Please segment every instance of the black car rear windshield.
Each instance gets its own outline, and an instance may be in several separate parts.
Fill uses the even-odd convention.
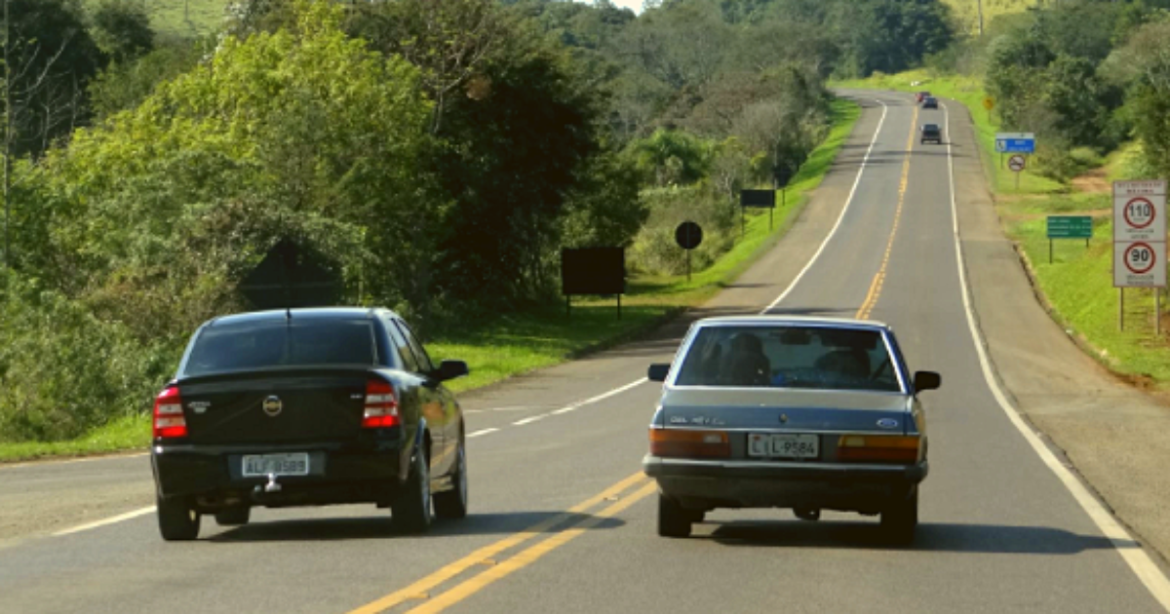
[[[210,373],[285,366],[358,364],[371,366],[377,361],[372,325],[368,320],[312,319],[294,319],[289,321],[281,320],[255,321],[213,325],[204,329],[195,342],[183,372],[186,377]]]
[[[901,391],[897,369],[883,335],[879,331],[841,328],[785,326],[712,326],[700,329],[685,357],[674,385],[684,386],[804,388],[843,390]]]

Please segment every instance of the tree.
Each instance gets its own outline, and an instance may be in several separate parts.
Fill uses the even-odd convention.
[[[242,308],[234,286],[273,244],[283,238],[300,240],[342,264],[348,300],[359,304],[365,295],[390,306],[428,298],[416,283],[436,254],[433,240],[443,205],[422,166],[431,107],[420,91],[418,70],[400,58],[384,58],[342,32],[340,7],[306,0],[294,5],[295,29],[225,40],[209,62],[157,87],[138,107],[114,114],[99,126],[78,131],[68,148],[52,151],[44,163],[48,179],[44,199],[53,216],[44,222],[49,260],[41,275],[107,319],[124,323],[138,339],[185,334],[211,315]]]
[[[154,33],[150,25],[150,21],[143,4],[135,0],[103,0],[93,15],[93,37],[98,47],[115,63],[124,63],[150,52],[154,47]]]
[[[3,167],[2,188],[4,223],[3,251],[5,268],[11,266],[11,217],[14,159],[23,156],[39,157],[55,140],[63,137],[85,121],[87,113],[84,97],[84,86],[96,72],[100,62],[100,53],[81,23],[77,7],[62,0],[2,0],[4,23],[2,50],[4,66],[3,97]]]

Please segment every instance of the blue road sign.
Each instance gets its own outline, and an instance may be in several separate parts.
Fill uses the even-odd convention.
[[[1020,153],[1031,154],[1035,152],[1035,138],[1033,133],[998,133],[996,136],[996,151],[999,153]]]

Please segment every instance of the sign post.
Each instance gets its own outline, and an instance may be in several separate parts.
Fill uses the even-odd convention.
[[[1113,263],[1114,285],[1119,288],[1119,327],[1124,331],[1124,288],[1131,287],[1153,288],[1155,295],[1155,332],[1160,335],[1160,289],[1166,287],[1166,182],[1162,180],[1147,180],[1143,181],[1114,181],[1114,205],[1113,210],[1114,238]]]
[[[989,122],[991,118],[991,112],[994,107],[994,98],[988,96],[983,99],[982,104],[987,112]]]
[[[1011,156],[1008,161],[1009,169],[1015,173],[1015,189],[1019,191],[1020,174],[1026,167],[1026,160],[1025,156],[1018,154]]]
[[[995,151],[1000,154],[1001,168],[1003,163],[1003,154],[1010,154],[1014,153],[1027,154],[1033,154],[1035,151],[1035,137],[1034,133],[997,133],[995,143]]]
[[[1049,264],[1053,263],[1053,244],[1055,239],[1085,239],[1086,249],[1089,245],[1089,241],[1092,235],[1092,218],[1088,216],[1047,216],[1047,237],[1049,241]]]
[[[701,244],[703,237],[702,229],[698,224],[691,221],[683,221],[676,229],[675,236],[677,244],[686,251],[686,266],[688,283],[691,280],[691,251],[696,248]]]
[[[563,248],[561,254],[562,292],[566,299],[566,312],[571,318],[571,295],[615,295],[617,299],[617,318],[621,320],[621,296],[626,290],[625,250],[621,247],[594,247],[592,248]]]
[[[769,230],[771,233],[773,221],[772,213],[775,207],[775,201],[776,192],[773,188],[772,190],[741,190],[741,236],[746,233],[746,208],[750,207],[765,208],[769,209]]]

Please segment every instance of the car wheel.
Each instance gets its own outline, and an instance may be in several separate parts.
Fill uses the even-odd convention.
[[[156,511],[160,532],[163,539],[167,541],[187,541],[196,539],[199,534],[201,515],[191,507],[185,499],[165,499],[158,497],[156,501]]]
[[[452,475],[452,490],[440,493],[436,493],[433,497],[435,515],[439,518],[448,519],[461,519],[467,515],[468,505],[468,483],[465,445],[461,442],[458,447],[455,468]]]
[[[430,527],[432,520],[430,482],[428,462],[424,451],[420,448],[413,459],[409,478],[391,504],[392,521],[396,529],[403,533],[423,533]]]
[[[659,492],[657,527],[658,535],[665,537],[685,538],[691,535],[693,514],[682,507],[672,499]]]
[[[243,506],[239,507],[234,507],[225,509],[215,514],[216,523],[220,526],[226,527],[247,525],[250,519],[250,507]]]
[[[893,544],[906,545],[913,541],[918,521],[918,490],[905,499],[894,502],[881,513],[881,528],[886,538]]]

